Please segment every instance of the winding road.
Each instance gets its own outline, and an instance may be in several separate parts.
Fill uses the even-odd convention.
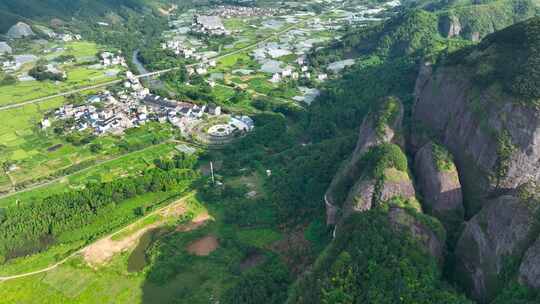
[[[185,201],[187,198],[191,197],[196,193],[191,192],[187,194],[168,204],[149,213],[145,216],[116,231],[105,236],[77,250],[69,255],[63,259],[47,267],[34,271],[15,275],[7,276],[0,276],[0,283],[7,281],[30,276],[50,271],[67,262],[71,258],[83,252],[94,244],[104,239],[110,238],[125,231],[138,223],[143,221],[149,217],[154,215],[170,207],[172,203]]]

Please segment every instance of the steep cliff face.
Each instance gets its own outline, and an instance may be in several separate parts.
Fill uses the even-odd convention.
[[[535,216],[538,206],[535,202],[524,201],[514,196],[503,196],[492,201],[479,213],[468,222],[459,240],[456,248],[457,266],[456,270],[457,276],[468,289],[470,296],[482,303],[488,303],[504,285],[503,273],[513,271],[508,267],[516,267],[511,264],[519,260],[534,239],[535,229],[537,222]]]
[[[416,153],[414,163],[414,171],[416,178],[418,188],[424,200],[422,200],[425,211],[441,220],[447,229],[455,229],[464,219],[463,198],[458,173],[451,156],[446,149],[432,142],[425,145]]]
[[[358,188],[363,186],[357,183],[362,174],[362,170],[360,163],[362,157],[370,148],[384,143],[395,142],[401,143],[402,139],[400,135],[403,116],[403,108],[399,100],[393,98],[389,98],[382,103],[381,109],[367,116],[361,126],[359,132],[357,144],[349,160],[346,160],[338,172],[333,179],[329,188],[326,193],[325,198],[327,214],[327,224],[331,225],[336,223],[338,219],[338,211],[343,205],[351,187]]]
[[[532,245],[538,234],[538,212],[540,205],[537,199],[531,199],[539,193],[535,186],[540,179],[540,58],[540,18],[536,17],[488,36],[478,45],[466,48],[447,57],[444,62],[434,66],[427,64],[422,66],[416,83],[411,135],[408,142],[411,150],[417,151],[415,159],[415,173],[427,210],[441,210],[439,206],[459,206],[459,195],[451,196],[447,199],[440,199],[437,195],[444,191],[441,184],[450,183],[445,187],[458,188],[461,181],[464,205],[468,219],[455,247],[455,273],[458,280],[470,296],[480,303],[489,303],[519,272],[519,282],[533,288],[539,288],[538,279],[540,275],[538,244]],[[433,165],[433,150],[430,141],[433,137],[452,154],[458,176],[441,176]]]
[[[444,37],[452,38],[455,37],[459,37],[462,31],[462,26],[460,22],[459,18],[453,15],[444,15],[439,18],[439,29],[441,33]]]
[[[527,251],[520,266],[519,271],[519,281],[524,284],[532,288],[536,289],[540,289],[540,236],[531,247]]]
[[[374,177],[367,179],[363,177],[353,186],[349,193],[344,205],[344,215],[346,216],[354,212],[360,212],[368,210],[378,204],[386,203],[396,198],[404,201],[421,213],[421,209],[416,201],[416,193],[411,179],[407,172],[400,171],[394,168],[386,168],[381,179]]]
[[[431,66],[427,65],[422,68],[415,90],[416,102],[414,109],[415,133],[416,139],[412,141],[417,148],[424,142],[419,138],[423,130],[428,130],[446,146],[454,156],[466,196],[466,204],[469,216],[479,211],[485,198],[501,189],[512,189],[532,180],[540,180],[540,113],[535,106],[522,104],[513,97],[501,92],[495,96],[496,87],[478,88],[467,72],[457,67],[441,67],[434,72]]]

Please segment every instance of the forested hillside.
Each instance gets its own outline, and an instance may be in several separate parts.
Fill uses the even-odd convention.
[[[29,0],[12,1],[8,0],[2,0],[0,3],[0,32],[4,33],[14,24],[19,21],[36,21],[43,22],[48,24],[51,19],[55,18],[69,22],[72,18],[86,18],[96,16],[101,16],[110,12],[116,12],[122,7],[137,10],[143,9],[145,5],[145,0],[99,0],[95,1],[85,0],[57,0],[51,1]]]
[[[537,219],[532,215],[538,208],[536,188],[521,190],[519,199],[510,197],[490,198],[501,193],[500,188],[511,189],[524,182],[524,174],[534,179],[535,173],[527,174],[525,170],[533,170],[537,146],[527,146],[524,141],[524,129],[535,128],[536,120],[530,112],[530,122],[523,125],[508,116],[500,125],[496,122],[512,103],[515,115],[533,106],[538,98],[537,59],[538,17],[487,36],[478,46],[459,40],[447,40],[438,33],[436,16],[421,10],[401,16],[373,29],[347,36],[339,45],[313,57],[322,63],[330,57],[351,54],[378,54],[375,69],[369,71],[362,67],[364,60],[335,87],[331,86],[313,108],[324,102],[325,118],[316,119],[327,124],[335,123],[333,134],[314,133],[319,137],[340,135],[351,120],[342,117],[343,113],[327,110],[349,102],[373,109],[385,94],[400,96],[405,102],[417,86],[414,107],[406,103],[405,129],[389,125],[390,129],[381,133],[368,115],[361,127],[355,154],[343,164],[341,170],[353,170],[348,173],[337,173],[336,178],[349,177],[348,188],[339,188],[343,193],[335,193],[332,186],[327,194],[332,208],[327,205],[328,219],[338,216],[336,238],[314,265],[314,269],[296,283],[289,298],[289,303],[341,303],[345,302],[394,303],[392,289],[404,303],[470,303],[464,297],[440,285],[458,283],[471,298],[481,303],[535,303],[539,294],[532,289],[531,270],[527,270],[519,263],[529,263],[535,256],[532,245],[537,237]],[[426,247],[426,235],[422,236],[422,224],[404,215],[396,216],[396,205],[413,215],[412,206],[404,200],[411,192],[402,180],[398,188],[391,185],[400,180],[394,172],[391,176],[383,169],[378,171],[384,179],[371,181],[374,160],[369,156],[372,150],[361,149],[370,145],[385,147],[378,142],[388,140],[400,144],[405,136],[407,155],[416,162],[413,172],[417,181],[427,178],[439,180],[443,188],[451,185],[443,173],[450,170],[458,173],[464,189],[463,198],[469,218],[485,205],[481,212],[459,228],[459,217],[453,217],[451,225],[446,224],[447,234],[445,262],[446,275],[441,275],[435,261],[418,275],[400,268],[410,263],[408,259],[419,256],[411,252],[403,253],[403,244],[394,246],[398,240],[409,239],[418,252],[430,252],[434,258],[434,242]],[[423,184],[417,195],[425,212],[446,221],[443,215],[433,212],[439,202],[458,207],[461,202],[461,187],[458,182],[459,195],[442,193],[438,199],[426,194],[434,185]],[[426,158],[415,152],[429,139],[442,142],[451,152],[432,151],[432,157]],[[507,257],[494,253],[492,246],[501,246],[505,233],[515,233],[516,240],[506,245]],[[473,126],[459,109],[469,109],[478,123],[478,131],[466,131]],[[480,150],[479,141],[495,161],[491,168],[487,167],[486,156],[476,157]],[[419,71],[419,80],[405,81],[408,75],[416,75],[415,67],[423,66],[426,60],[433,64]],[[439,286],[436,291],[417,291],[408,300],[407,293],[420,286]],[[379,70],[391,63],[393,68],[381,73],[386,79],[370,82]],[[434,281],[410,285],[406,282],[421,282],[423,275],[432,272],[429,278]],[[515,222],[503,224],[503,214],[513,214]],[[401,84],[380,91],[381,83]],[[426,168],[426,164],[442,173],[435,176]],[[428,70],[435,74],[430,81],[423,80]],[[480,245],[484,238],[490,239],[495,245]],[[356,125],[360,125],[359,120],[366,112],[357,112]],[[380,269],[392,269],[386,279]],[[528,246],[532,246],[527,253],[527,261],[521,258]],[[452,165],[439,165],[443,158]],[[407,225],[415,226],[414,232],[408,232]],[[369,232],[372,226],[380,227],[377,232]],[[395,195],[399,199],[381,200],[381,195],[388,199]],[[484,94],[495,96],[495,100],[486,99]],[[372,240],[373,235],[387,239]],[[529,149],[527,156],[521,154],[524,149]],[[382,249],[376,244],[390,244]],[[369,134],[378,134],[373,141]],[[476,230],[488,229],[478,235]],[[396,166],[391,160],[385,165]],[[383,229],[390,229],[388,234],[383,233]],[[470,78],[461,78],[469,72]],[[390,266],[397,260],[399,266]],[[399,77],[391,82],[389,77]],[[528,227],[518,232],[518,227]]]
[[[419,1],[403,1],[404,5],[413,8],[421,8],[431,12],[437,15],[440,31],[443,36],[448,37],[458,36],[466,39],[478,41],[482,38],[489,34],[518,22],[522,21],[537,15],[540,13],[540,2],[537,0],[497,0],[475,1],[464,0],[452,1],[442,1],[423,0]]]

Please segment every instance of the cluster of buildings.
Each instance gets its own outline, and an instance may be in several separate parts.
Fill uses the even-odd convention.
[[[127,72],[127,79],[123,84],[123,88],[115,93],[104,91],[97,95],[89,97],[83,105],[67,104],[57,109],[54,113],[54,120],[72,120],[73,123],[68,131],[83,131],[90,130],[94,135],[110,134],[121,134],[127,129],[143,125],[149,121],[168,122],[177,127],[184,133],[190,132],[192,125],[199,122],[207,116],[217,116],[222,115],[221,107],[212,104],[204,105],[197,105],[192,103],[173,100],[152,94],[140,82],[138,78],[131,73]],[[46,129],[52,126],[51,118],[45,118],[41,123],[41,128]],[[246,126],[244,121],[244,125],[237,123],[240,130],[251,130],[252,126]]]
[[[220,16],[210,15],[194,15],[193,21],[191,30],[196,33],[200,33],[209,35],[213,35],[222,36],[232,34],[225,27],[222,21]]]
[[[312,79],[312,71],[311,73],[306,59],[304,55],[297,57],[296,66],[288,65],[280,71],[274,73],[269,81],[273,83],[278,83],[285,80],[290,79],[294,80],[305,79]],[[323,72],[313,75],[317,81],[323,82],[328,79],[328,74]]]
[[[282,14],[282,10],[277,8],[263,8],[257,7],[235,6],[227,6],[221,5],[212,10],[210,14],[219,16],[223,18],[244,17],[264,17],[277,15]]]
[[[5,60],[0,62],[0,69],[7,73],[12,73],[18,70],[25,64],[37,61],[39,59],[34,55],[15,55]]]
[[[78,41],[82,39],[82,36],[78,34],[66,33],[57,33],[49,29],[42,27],[41,30],[48,38],[53,39],[59,40],[65,42]]]
[[[149,94],[148,90],[143,88],[138,82],[127,81],[130,83],[130,89],[125,89],[115,94],[109,91],[104,91],[97,95],[92,96],[88,98],[85,104],[77,106],[70,104],[65,105],[61,107],[54,112],[54,118],[57,120],[65,120],[72,119],[73,123],[68,131],[79,131],[92,130],[92,134],[99,135],[107,133],[118,134],[122,134],[124,130],[133,127],[143,125],[150,119],[150,112],[147,107],[139,102],[140,98]],[[41,122],[41,127],[45,129],[51,126],[51,121],[47,118]]]
[[[148,89],[143,87],[139,80],[131,73],[127,71],[127,79],[123,85],[123,89],[115,93],[106,90],[97,95],[92,96],[87,99],[85,104],[77,106],[70,104],[65,105],[61,107],[54,112],[54,118],[57,120],[62,120],[73,119],[73,124],[68,131],[80,131],[91,130],[94,134],[99,135],[107,133],[120,134],[126,129],[145,124],[150,118],[151,111],[140,101],[150,94]],[[51,122],[49,118],[45,118],[41,123],[41,127],[45,129],[51,126]]]
[[[127,68],[127,64],[125,59],[122,55],[120,51],[119,52],[115,54],[110,52],[103,52],[99,54],[100,62],[100,64],[104,67],[108,67],[116,65],[120,65]]]
[[[241,116],[229,116],[228,122],[214,125],[209,128],[205,134],[199,134],[199,140],[212,144],[223,144],[229,142],[238,134],[248,133],[254,129],[254,121],[248,116],[243,115]]]

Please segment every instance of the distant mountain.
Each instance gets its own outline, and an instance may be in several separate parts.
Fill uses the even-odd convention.
[[[0,33],[5,33],[12,26],[20,21],[27,22],[33,20],[48,22],[52,19],[69,20],[73,17],[78,17],[83,18],[102,15],[108,12],[124,7],[131,9],[138,10],[142,9],[148,1],[144,0],[15,0],[0,0]]]

